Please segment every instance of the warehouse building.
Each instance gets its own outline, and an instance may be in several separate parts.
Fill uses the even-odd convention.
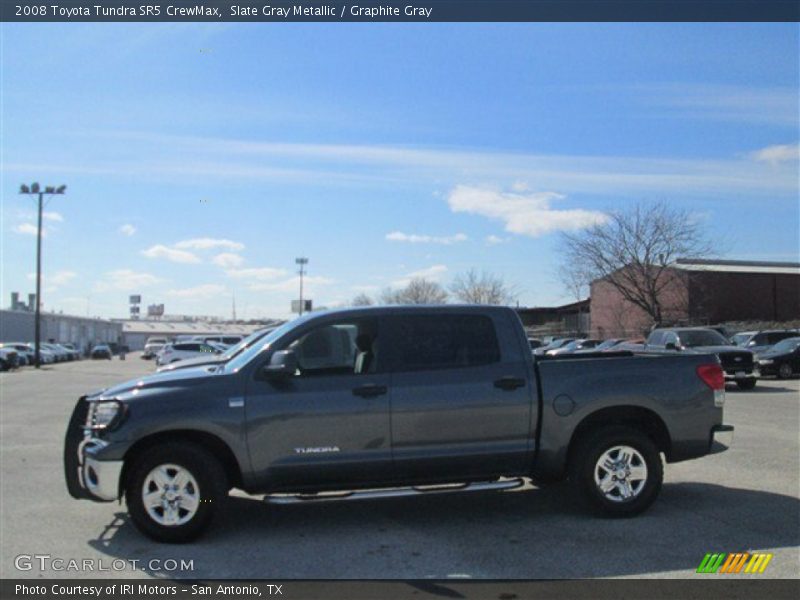
[[[246,337],[257,329],[279,325],[283,321],[269,320],[249,323],[183,319],[174,321],[158,320],[126,320],[118,321],[122,332],[122,343],[132,351],[138,351],[143,350],[147,340],[152,337],[163,337],[169,340],[184,339],[195,336],[220,334]]]
[[[678,259],[670,268],[669,283],[660,295],[664,325],[709,325],[733,322],[774,323],[793,323],[800,320],[800,263],[721,260]],[[591,285],[591,333],[600,337],[642,337],[649,331],[653,324],[651,318],[640,308],[625,300],[619,292],[606,280],[596,280]]]
[[[41,342],[72,343],[77,349],[86,352],[95,345],[101,343],[118,343],[122,336],[122,325],[108,320],[68,315],[57,313],[41,312]],[[17,306],[17,310],[0,310],[0,341],[30,343],[35,342],[35,313],[26,306]]]

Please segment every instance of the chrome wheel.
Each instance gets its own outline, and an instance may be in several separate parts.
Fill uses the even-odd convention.
[[[196,514],[200,505],[200,492],[199,487],[194,477],[186,468],[173,464],[162,464],[153,469],[145,478],[142,490],[142,502],[150,518],[161,526],[179,526],[188,523]]]
[[[616,502],[625,502],[633,500],[641,493],[645,486],[648,475],[647,465],[641,453],[630,446],[620,445],[608,449],[599,457],[594,469],[594,480],[598,490],[607,499]]]

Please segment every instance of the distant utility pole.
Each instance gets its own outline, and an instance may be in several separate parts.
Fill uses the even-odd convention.
[[[308,263],[309,259],[305,257],[296,258],[296,264],[300,266],[299,272],[300,280],[299,311],[299,315],[302,316],[304,307],[303,296],[303,280],[305,273],[305,267]]]
[[[41,326],[41,270],[42,236],[43,200],[44,195],[64,194],[66,186],[61,184],[59,187],[47,186],[42,192],[38,183],[33,183],[30,187],[25,184],[20,185],[20,194],[33,195],[38,195],[38,217],[37,240],[36,284],[35,325],[35,365],[37,369],[40,368],[41,362],[40,348]]]

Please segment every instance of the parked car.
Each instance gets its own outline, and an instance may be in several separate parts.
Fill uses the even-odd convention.
[[[157,372],[173,371],[179,369],[214,366],[219,365],[228,361],[237,356],[253,344],[257,342],[269,333],[275,329],[273,327],[255,331],[249,336],[236,345],[226,349],[222,354],[207,354],[194,358],[185,359],[162,366],[157,369]]]
[[[647,339],[644,350],[648,352],[664,352],[671,353],[675,352],[708,354],[712,353],[718,355],[725,374],[726,380],[735,382],[740,389],[752,389],[756,386],[759,375],[758,367],[752,352],[732,345],[718,332],[711,328],[665,328],[653,330]]]
[[[156,357],[156,361],[157,367],[187,359],[211,355],[217,356],[222,354],[226,348],[208,343],[192,341],[165,345]]]
[[[564,354],[571,354],[579,350],[591,350],[601,343],[601,340],[595,339],[576,339],[558,348],[546,352],[546,355],[553,356]]]
[[[31,343],[12,343],[13,347],[19,352],[25,352],[29,357],[29,364],[35,364],[35,344]],[[40,344],[40,356],[42,364],[51,364],[57,361],[53,353]]]
[[[35,353],[33,349],[26,344],[18,342],[7,342],[3,343],[0,343],[0,349],[9,349],[17,352],[18,358],[23,360],[24,362],[19,362],[19,364],[31,365],[35,363]]]
[[[170,341],[165,337],[151,337],[146,341],[142,355],[142,359],[151,359],[156,357],[156,356],[164,347]]]
[[[59,347],[55,344],[46,342],[40,342],[40,349],[42,348],[46,350],[52,354],[55,362],[65,362],[71,359],[70,358],[69,352],[64,349]]]
[[[113,356],[111,348],[106,344],[98,344],[92,348],[90,356],[93,359],[106,359],[111,360]]]
[[[540,485],[568,478],[594,511],[623,518],[644,512],[658,497],[663,477],[662,452],[670,464],[725,450],[718,438],[734,428],[723,424],[724,376],[716,355],[697,353],[534,360],[517,313],[506,307],[366,307],[307,314],[278,328],[218,369],[187,369],[141,377],[79,399],[65,435],[64,464],[67,487],[72,497],[111,502],[124,495],[132,523],[145,535],[165,542],[186,542],[205,530],[233,487],[275,503],[304,502],[322,492],[339,492],[338,498],[369,498],[437,492],[503,490],[522,486],[527,475]]]
[[[71,355],[73,360],[81,360],[81,353],[75,345],[71,343],[64,343],[60,345],[65,348]]]
[[[538,339],[532,338],[527,338],[530,347],[532,351],[533,351],[545,345],[543,341]]]
[[[616,346],[626,340],[619,338],[614,338],[612,339],[605,340],[592,347],[574,351],[575,354],[585,354],[609,351],[617,351]]]
[[[548,351],[557,349],[575,340],[575,338],[556,338],[548,344],[540,347],[534,350],[534,356],[541,356],[545,355]]]
[[[238,344],[244,339],[245,336],[233,334],[218,334],[213,335],[207,335],[195,336],[191,341],[209,342],[213,342],[224,345],[228,347]]]
[[[787,330],[768,330],[770,331],[749,332],[753,335],[744,336],[737,334],[739,336],[737,346],[745,348],[758,355],[767,350],[782,340],[792,338],[798,336],[798,332]]]
[[[800,337],[793,337],[782,340],[769,349],[760,354],[758,360],[759,368],[762,375],[775,375],[780,378],[786,379],[791,377],[796,374],[800,374]]]
[[[16,369],[19,365],[17,351],[11,348],[0,348],[0,371],[6,371]]]

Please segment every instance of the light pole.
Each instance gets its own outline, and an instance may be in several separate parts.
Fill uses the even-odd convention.
[[[48,186],[41,190],[38,183],[34,183],[29,187],[25,184],[20,185],[20,194],[33,195],[38,195],[37,242],[36,277],[35,331],[35,365],[37,369],[40,368],[41,362],[40,348],[41,326],[41,316],[40,312],[41,300],[41,269],[42,235],[43,201],[44,195],[64,194],[66,187],[64,184],[57,187]]]
[[[303,278],[305,274],[305,267],[308,263],[309,259],[305,257],[300,257],[295,260],[296,264],[300,266],[299,274],[300,278],[299,315],[302,316],[304,308],[303,303]]]

